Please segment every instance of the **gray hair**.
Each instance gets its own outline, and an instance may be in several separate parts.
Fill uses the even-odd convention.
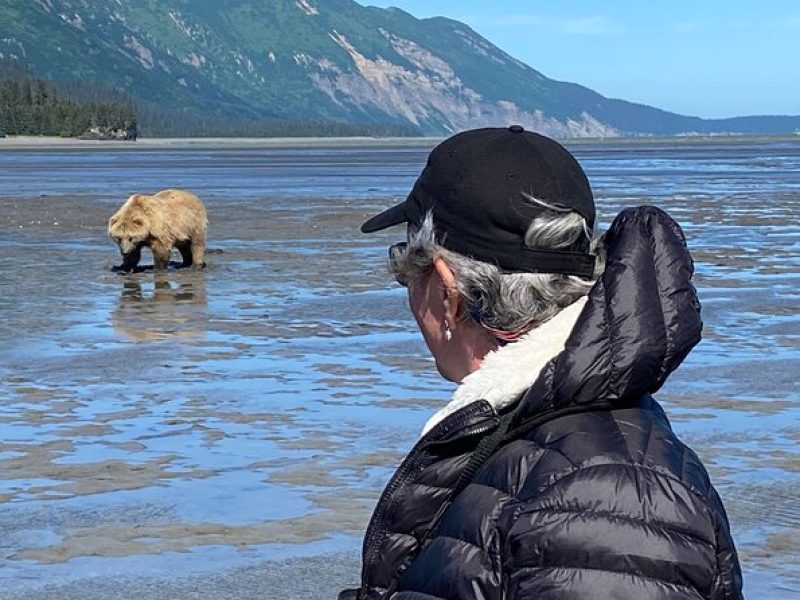
[[[538,326],[589,292],[595,280],[603,271],[605,259],[601,240],[592,240],[591,231],[583,217],[575,211],[559,208],[528,196],[528,200],[544,206],[545,210],[532,221],[525,235],[525,244],[531,249],[567,249],[581,251],[591,250],[598,257],[593,278],[547,273],[505,273],[495,265],[470,258],[446,249],[436,242],[433,218],[430,211],[418,227],[409,227],[408,243],[405,249],[395,251],[390,258],[389,269],[399,281],[411,281],[430,271],[434,258],[441,257],[451,267],[456,275],[458,290],[466,302],[470,315],[486,326],[508,332],[521,333]]]

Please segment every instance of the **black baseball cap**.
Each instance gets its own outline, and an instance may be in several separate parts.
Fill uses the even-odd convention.
[[[594,227],[595,207],[592,192],[585,173],[574,157],[560,144],[545,136],[524,130],[519,124],[505,128],[483,128],[461,132],[442,142],[431,151],[425,167],[405,201],[369,219],[361,227],[362,233],[370,233],[403,223],[420,224],[428,211],[432,211],[438,243],[454,252],[496,265],[503,271],[555,273],[592,277],[595,258],[589,251],[588,246],[566,250],[538,250],[525,247],[524,236],[533,219],[544,211],[545,207],[528,199],[527,195],[560,210],[574,210],[584,217],[590,229]]]

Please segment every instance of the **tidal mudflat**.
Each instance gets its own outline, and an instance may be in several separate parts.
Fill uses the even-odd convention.
[[[453,389],[435,374],[399,290],[384,270],[385,248],[404,232],[362,237],[357,230],[364,218],[404,196],[423,164],[431,142],[389,144],[378,141],[335,147],[186,146],[0,148],[0,598],[330,598],[334,589],[358,581],[360,536],[381,488],[432,412],[445,401]],[[704,340],[658,394],[676,428],[705,461],[729,511],[746,575],[746,593],[755,598],[800,598],[800,294],[800,141],[717,141],[578,144],[572,147],[592,179],[603,223],[625,206],[656,203],[682,223],[696,260],[696,282],[703,304]],[[120,276],[109,269],[120,260],[105,233],[106,220],[129,194],[170,187],[189,188],[205,201],[210,217],[208,268]]]

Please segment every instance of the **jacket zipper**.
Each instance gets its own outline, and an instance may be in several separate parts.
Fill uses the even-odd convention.
[[[418,540],[418,548],[405,556],[397,567],[390,582],[385,594],[385,598],[391,598],[398,588],[400,579],[416,557],[424,548],[428,544],[423,540]],[[496,423],[493,423],[466,429],[459,434],[459,439],[487,433],[496,427]],[[442,504],[437,512],[429,522],[434,523],[433,527],[435,528],[443,515],[445,514],[454,500],[452,490],[450,496]],[[429,536],[427,542],[431,541]]]
[[[426,449],[430,446],[436,444],[437,440],[427,440],[423,438],[400,465],[378,501],[380,512],[376,512],[371,520],[365,535],[364,550],[369,552],[362,556],[362,591],[366,592],[365,585],[368,578],[366,575],[370,572],[378,549],[375,543],[379,533],[379,528],[389,508],[395,500],[395,494],[415,476]],[[466,427],[455,436],[446,441],[485,433],[497,426],[497,418],[481,421],[481,422],[471,427]],[[471,414],[463,415],[465,419],[473,416]]]
[[[371,570],[375,555],[378,549],[375,543],[379,532],[379,525],[383,522],[386,512],[393,502],[395,493],[409,481],[409,475],[415,474],[416,468],[422,457],[426,444],[412,451],[402,463],[379,499],[378,504],[380,511],[375,513],[372,518],[365,535],[364,550],[370,552],[362,557],[363,564],[362,569],[362,587],[367,579],[367,575]]]

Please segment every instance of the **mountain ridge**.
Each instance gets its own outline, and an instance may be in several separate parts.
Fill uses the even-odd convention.
[[[501,50],[463,23],[444,17],[418,19],[401,9],[364,6],[349,0],[140,0],[135,9],[119,0],[0,0],[0,59],[21,61],[34,75],[62,82],[78,79],[107,85],[135,98],[174,111],[236,119],[397,125],[424,135],[444,135],[466,128],[514,123],[557,137],[731,133],[793,133],[800,130],[800,116],[764,116],[709,119],[680,115],[649,106],[606,97],[580,84],[553,80]]]

